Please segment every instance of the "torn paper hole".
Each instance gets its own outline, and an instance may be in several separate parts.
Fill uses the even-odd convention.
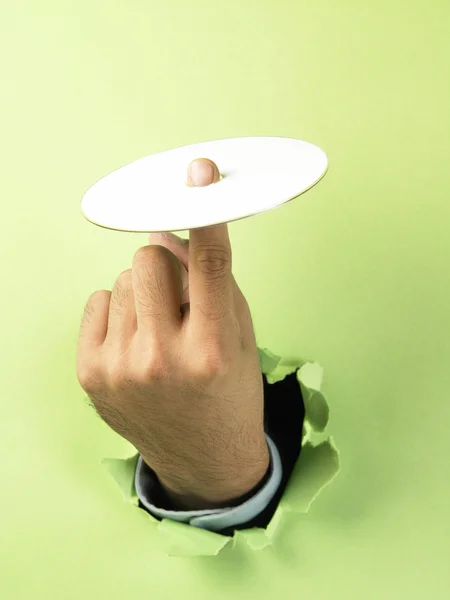
[[[243,539],[252,550],[260,550],[270,545],[287,512],[307,513],[312,503],[324,488],[337,476],[340,467],[339,454],[332,438],[326,436],[325,431],[329,418],[329,409],[325,397],[320,391],[323,377],[323,368],[316,362],[288,362],[266,349],[258,348],[261,368],[270,384],[281,380],[288,375],[296,371],[305,406],[305,419],[301,453],[292,473],[279,505],[266,529],[256,528],[236,531],[233,537],[227,536],[169,519],[159,521],[146,512],[150,520],[157,523],[156,529],[166,555],[176,557],[209,556],[218,555],[233,539],[233,547],[239,539]],[[124,500],[135,506],[139,505],[134,485],[134,475],[138,457],[136,453],[131,458],[123,459],[107,458],[102,461],[121,489]],[[310,440],[312,433],[321,434],[322,438],[317,444]]]

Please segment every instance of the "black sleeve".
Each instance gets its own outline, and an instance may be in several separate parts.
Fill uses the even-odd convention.
[[[232,536],[235,530],[249,529],[255,527],[266,528],[270,522],[282,497],[301,450],[302,435],[305,412],[301,389],[295,372],[278,382],[269,384],[263,374],[264,390],[264,423],[265,431],[275,443],[279,452],[283,469],[282,481],[276,493],[267,507],[258,515],[248,522],[223,529],[216,532],[223,535]],[[269,477],[269,470],[258,485],[244,496],[236,500],[232,505],[239,505],[252,496],[262,487]],[[174,509],[161,488],[157,493],[161,496],[157,499],[159,506],[163,506],[168,510]],[[146,509],[139,500],[139,507]],[[157,520],[161,520],[159,516],[153,515]]]

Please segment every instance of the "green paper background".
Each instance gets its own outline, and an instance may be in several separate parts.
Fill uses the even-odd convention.
[[[1,385],[0,595],[4,600],[68,599],[281,598],[447,599],[449,594],[450,526],[450,234],[449,3],[445,1],[270,1],[130,0],[126,2],[25,0],[0,4],[0,183],[2,280],[0,381]],[[279,209],[230,225],[236,277],[252,307],[259,343],[280,355],[318,361],[325,369],[324,391],[331,409],[332,432],[341,453],[341,472],[303,517],[293,513],[272,546],[254,552],[244,543],[226,547],[218,557],[179,559],[165,557],[144,513],[129,506],[100,462],[104,456],[130,456],[133,450],[87,409],[75,375],[76,338],[84,303],[92,290],[110,288],[147,236],[105,231],[86,222],[80,215],[80,199],[86,188],[107,172],[146,154],[201,140],[244,135],[294,136],[320,145],[328,154],[331,168],[323,181],[303,197]]]

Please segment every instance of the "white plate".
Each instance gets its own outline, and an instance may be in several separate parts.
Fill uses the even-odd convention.
[[[189,145],[141,158],[116,170],[98,181],[89,188],[82,199],[82,211],[85,217],[94,224],[110,229],[134,232],[160,232],[189,230],[234,221],[275,208],[295,198],[315,185],[326,173],[328,162],[325,152],[313,144],[290,138],[266,137],[247,137],[212,141]],[[190,187],[186,185],[187,169],[190,162],[197,158],[208,158],[215,162],[222,176],[220,182],[204,187]]]

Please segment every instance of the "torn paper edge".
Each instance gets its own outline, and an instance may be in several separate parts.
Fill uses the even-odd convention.
[[[290,374],[296,372],[305,406],[305,414],[302,437],[302,448],[307,444],[313,448],[327,443],[332,449],[333,467],[328,478],[310,491],[310,499],[304,508],[298,509],[283,500],[289,487],[302,484],[295,484],[295,474],[301,472],[302,452],[299,457],[286,489],[272,518],[266,529],[256,528],[235,531],[233,536],[227,536],[168,519],[158,520],[146,511],[147,517],[155,524],[167,555],[173,557],[202,556],[215,556],[233,540],[234,547],[239,539],[244,539],[249,547],[254,550],[260,550],[270,545],[286,511],[307,513],[311,505],[325,487],[333,481],[339,472],[340,464],[339,453],[333,439],[324,434],[329,418],[329,409],[327,401],[321,391],[323,376],[323,368],[319,363],[306,361],[285,361],[266,348],[258,348],[261,369],[270,384],[280,381]],[[124,501],[138,507],[138,499],[134,485],[134,472],[138,454],[125,459],[105,458],[102,462],[121,489]],[[313,444],[311,440],[315,433],[324,435],[317,444]],[[117,473],[121,474],[120,481]]]

